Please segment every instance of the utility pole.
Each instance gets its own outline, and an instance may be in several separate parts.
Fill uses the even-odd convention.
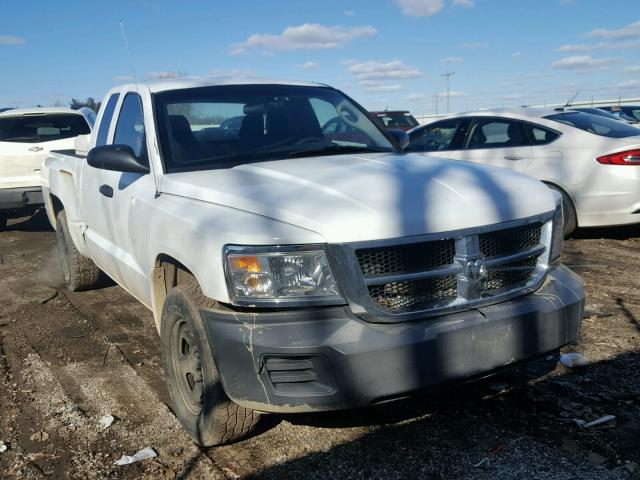
[[[451,113],[450,112],[450,79],[454,74],[455,76],[455,72],[451,72],[447,71],[446,73],[442,74],[441,75],[441,76],[446,78],[446,84],[447,86],[446,95],[447,103],[446,101],[447,109],[447,114]]]

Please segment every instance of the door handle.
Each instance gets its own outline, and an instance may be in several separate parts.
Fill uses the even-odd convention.
[[[508,155],[503,157],[505,160],[509,160],[513,161],[522,160],[523,158],[522,156],[514,155]]]
[[[99,192],[106,197],[111,198],[113,197],[114,191],[112,187],[108,185],[104,184],[99,187]]]
[[[37,146],[34,146],[28,149],[28,150],[32,152],[38,152],[43,150],[45,148]]]

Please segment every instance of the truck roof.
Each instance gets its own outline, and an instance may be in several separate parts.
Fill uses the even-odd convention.
[[[271,85],[276,84],[280,85],[303,86],[328,87],[326,85],[314,82],[310,82],[272,79],[256,77],[242,77],[225,76],[221,77],[187,77],[175,79],[166,79],[141,82],[137,86],[146,86],[150,92],[155,93],[166,91],[192,88],[227,85]],[[135,89],[135,84],[131,83],[118,88]]]

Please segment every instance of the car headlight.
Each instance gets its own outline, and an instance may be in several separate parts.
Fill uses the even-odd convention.
[[[253,305],[286,304],[290,306],[294,304],[313,304],[317,305],[344,304],[344,300],[340,294],[324,250],[320,247],[313,246],[281,247],[259,247],[227,246],[225,250],[225,261],[228,289],[233,302],[240,305]]]
[[[553,225],[550,260],[552,262],[558,259],[562,253],[564,245],[564,220],[562,204],[561,202],[557,205],[553,220]]]

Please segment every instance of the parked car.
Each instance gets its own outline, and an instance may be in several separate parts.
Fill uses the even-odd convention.
[[[621,119],[635,123],[640,123],[640,106],[636,105],[614,105],[610,106],[597,107],[602,110],[610,112]]]
[[[417,121],[409,111],[376,111],[370,112],[373,116],[379,120],[386,129],[399,129],[407,131],[419,125]]]
[[[524,173],[542,181],[562,195],[564,216],[565,234],[569,235],[576,227],[600,227],[640,223],[640,130],[615,120],[582,112],[526,108],[472,112],[449,117],[410,131],[409,151],[506,168]]]
[[[45,188],[47,214],[56,227],[59,255],[68,287],[73,290],[94,288],[103,271],[153,311],[174,411],[185,429],[198,444],[212,445],[235,441],[254,429],[260,412],[308,412],[366,406],[399,398],[436,385],[469,380],[546,353],[577,339],[585,297],[580,278],[557,262],[563,246],[561,198],[538,181],[508,170],[403,154],[407,133],[383,131],[362,108],[338,90],[315,83],[242,80],[184,79],[121,86],[109,91],[102,104],[87,156],[53,151],[46,161],[50,187]],[[358,133],[341,132],[338,137],[323,133],[323,126],[338,116]],[[236,136],[211,134],[226,118],[243,117]],[[212,124],[203,126],[202,112]]]
[[[635,125],[639,123],[637,120],[629,120],[616,115],[609,111],[594,107],[571,107],[566,110],[575,111],[579,111],[596,115],[601,116],[615,120],[621,121],[628,124]]]
[[[43,162],[51,150],[73,149],[75,136],[90,133],[91,123],[87,116],[87,112],[60,108],[35,108],[33,109],[13,109],[0,113],[0,228],[4,228],[9,215],[16,212],[28,213],[42,205],[40,174]]]

